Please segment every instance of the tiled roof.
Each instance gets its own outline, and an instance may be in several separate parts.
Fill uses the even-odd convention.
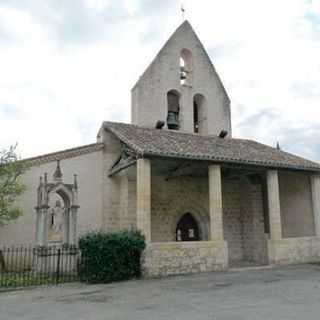
[[[38,165],[64,159],[76,157],[81,155],[86,154],[93,152],[98,151],[103,149],[104,145],[103,143],[92,143],[94,144],[90,144],[77,147],[56,152],[38,156],[30,158],[24,159],[22,160],[28,162],[31,166]]]
[[[273,168],[283,168],[314,171],[320,171],[320,164],[313,162],[252,140],[228,138],[220,138],[216,136],[204,136],[196,134],[191,134],[168,130],[163,130],[141,127],[135,125],[129,124],[110,122],[104,122],[104,128],[112,133],[141,156],[148,157],[162,157],[212,161],[213,162],[243,164],[268,167]]]

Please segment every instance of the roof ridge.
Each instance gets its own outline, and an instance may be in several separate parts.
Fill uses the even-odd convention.
[[[280,151],[273,147],[250,139],[230,138],[221,138],[217,136],[207,135],[206,136],[178,131],[166,130],[160,130],[155,128],[143,127],[134,124],[105,121],[104,128],[115,135],[119,139],[143,156],[175,157],[175,158],[199,160],[206,160],[218,162],[229,162],[260,165],[265,167],[294,169],[299,170],[320,171],[320,164],[288,152],[280,150]]]
[[[24,161],[30,163],[28,164],[34,165],[46,163],[62,159],[65,159],[78,156],[83,154],[87,154],[93,152],[103,149],[104,145],[103,143],[97,142],[93,143],[76,147],[66,149],[53,152],[40,155],[32,157],[26,158],[21,159],[20,161]]]

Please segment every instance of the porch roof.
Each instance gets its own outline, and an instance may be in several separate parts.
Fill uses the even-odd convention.
[[[245,139],[223,138],[216,136],[205,136],[196,134],[192,134],[169,130],[148,128],[130,124],[111,122],[104,122],[104,128],[116,136],[136,153],[140,157],[154,157],[175,158],[195,160],[202,160],[223,163],[243,164],[276,168],[282,168],[313,171],[320,171],[320,164],[254,141]]]

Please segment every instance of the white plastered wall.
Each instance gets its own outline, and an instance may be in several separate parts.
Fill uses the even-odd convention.
[[[78,234],[88,231],[99,229],[101,227],[102,211],[102,151],[96,151],[94,152],[67,159],[61,160],[61,167],[63,174],[63,181],[66,183],[73,183],[73,175],[77,174],[78,178],[79,194],[78,229]],[[39,165],[34,165],[23,175],[22,180],[26,187],[26,191],[19,197],[17,203],[23,210],[23,215],[0,229],[0,246],[9,245],[23,245],[35,243],[36,221],[36,216],[35,209],[37,198],[37,188],[39,184],[39,177],[47,172],[49,182],[52,182],[52,176],[56,167],[56,161]]]

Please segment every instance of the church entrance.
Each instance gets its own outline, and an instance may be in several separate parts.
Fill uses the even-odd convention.
[[[198,241],[200,240],[199,233],[199,229],[198,224],[194,217],[189,213],[185,213],[178,222],[176,229],[176,241]]]

